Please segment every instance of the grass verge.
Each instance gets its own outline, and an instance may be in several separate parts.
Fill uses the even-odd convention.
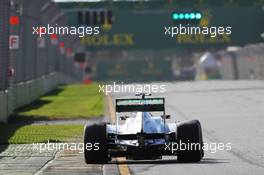
[[[78,84],[59,87],[53,91],[41,97],[37,100],[29,105],[26,106],[15,111],[15,113],[7,124],[0,124],[0,144],[21,144],[38,143],[57,142],[64,142],[82,139],[84,125],[80,124],[72,125],[66,123],[58,124],[41,125],[31,124],[35,121],[40,120],[57,120],[64,119],[62,120],[87,119],[94,117],[98,117],[104,115],[104,95],[98,91],[98,83],[92,83],[94,84],[86,85]]]
[[[32,120],[44,120],[65,119],[69,119],[88,118],[93,117],[102,116],[104,111],[104,105],[103,101],[104,95],[98,92],[98,84],[94,83],[90,85],[83,85],[79,84],[75,85],[61,86],[55,90],[48,94],[42,97],[31,104],[25,107],[19,109],[15,111],[15,115],[16,120],[21,120],[22,118],[27,121],[31,119]]]
[[[83,134],[83,125],[25,125],[23,126],[15,124],[0,124],[0,144],[23,144],[38,143],[57,142],[67,142],[71,140],[73,138],[81,138]]]

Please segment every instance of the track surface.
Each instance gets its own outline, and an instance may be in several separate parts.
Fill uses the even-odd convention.
[[[108,164],[102,165],[85,165],[82,153],[69,151],[55,152],[46,152],[41,154],[32,152],[30,145],[11,145],[4,151],[0,148],[0,174],[23,174],[27,175],[31,173],[49,175],[53,174],[64,175],[92,174],[101,175],[127,175],[131,174],[140,175],[173,175],[177,174],[186,175],[192,174],[201,175],[252,175],[264,175],[264,112],[264,81],[207,81],[203,82],[195,82],[165,83],[167,92],[154,95],[166,97],[166,110],[167,114],[171,114],[170,122],[180,121],[188,119],[199,119],[202,125],[204,140],[207,144],[214,143],[226,143],[231,142],[232,149],[229,151],[218,150],[212,154],[210,150],[205,152],[205,156],[202,162],[186,164],[178,163],[176,157],[165,157],[161,160],[153,161],[127,161],[123,159],[114,160]],[[134,94],[112,94],[113,98],[128,97]]]
[[[156,95],[166,97],[166,112],[172,116],[171,121],[191,119],[199,119],[202,125],[204,142],[211,143],[226,143],[231,142],[232,149],[229,151],[217,150],[215,154],[210,151],[206,151],[204,159],[199,163],[181,164],[174,158],[166,157],[162,160],[156,161],[133,161],[121,162],[128,164],[131,174],[146,175],[165,174],[172,175],[179,174],[183,175],[187,174],[216,175],[229,174],[233,175],[242,174],[248,174],[263,175],[264,173],[264,112],[264,82],[258,81],[211,81],[207,82],[195,82],[173,83],[165,83],[167,91],[163,94]],[[121,94],[113,97],[126,97]]]

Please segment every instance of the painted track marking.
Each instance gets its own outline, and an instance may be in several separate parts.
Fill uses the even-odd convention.
[[[110,115],[110,118],[113,123],[115,120],[115,111],[113,103],[112,98],[109,94],[107,97],[108,106]],[[124,163],[120,164],[118,164],[119,171],[121,175],[131,175],[131,173],[127,164],[126,163],[122,164]],[[118,163],[119,162],[124,162],[126,159],[123,157],[118,158],[116,159]]]

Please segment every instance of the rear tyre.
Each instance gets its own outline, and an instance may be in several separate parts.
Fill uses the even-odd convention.
[[[107,163],[108,159],[107,137],[106,125],[105,123],[101,124],[96,124],[89,126],[85,126],[84,131],[84,154],[85,162],[88,164],[100,164]]]
[[[202,148],[203,146],[202,131],[200,122],[197,120],[193,120],[189,121],[182,122],[178,125],[177,126],[177,135],[178,149],[177,158],[179,162],[197,162],[201,160],[204,155],[204,152]],[[181,145],[181,150],[180,148]]]

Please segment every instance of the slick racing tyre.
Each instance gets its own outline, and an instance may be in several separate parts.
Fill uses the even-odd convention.
[[[84,152],[85,162],[88,164],[100,164],[107,163],[108,159],[107,137],[106,126],[105,122],[104,124],[96,124],[89,126],[85,126],[84,131]]]
[[[203,146],[202,131],[200,122],[197,120],[193,120],[189,121],[184,121],[177,125],[177,137],[178,147],[177,158],[179,162],[197,162],[201,160],[204,155],[204,152],[202,148]]]

